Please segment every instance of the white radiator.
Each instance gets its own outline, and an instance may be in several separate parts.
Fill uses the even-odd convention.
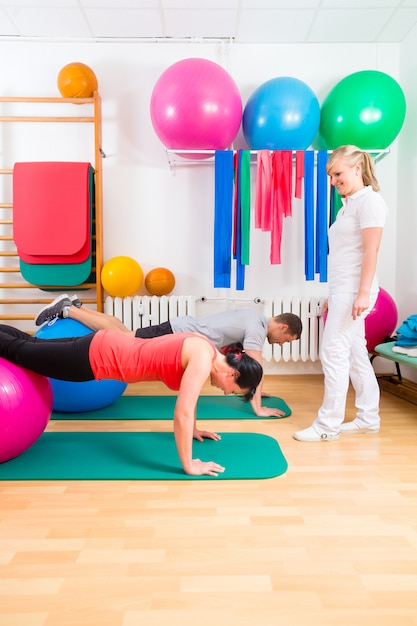
[[[273,360],[277,362],[282,360],[286,362],[291,361],[319,361],[320,349],[320,343],[323,330],[323,319],[321,316],[321,309],[325,298],[321,297],[304,297],[302,298],[292,297],[285,298],[267,299],[263,301],[264,305],[264,314],[268,317],[273,317],[286,312],[294,313],[300,317],[302,322],[303,328],[300,339],[289,343],[285,343],[282,347],[277,344],[273,345],[266,343],[263,352],[263,358],[267,361]]]
[[[263,313],[268,317],[273,317],[285,312],[290,312],[299,316],[302,320],[303,330],[300,340],[287,343],[282,346],[265,343],[263,356],[266,361],[284,362],[293,361],[319,361],[320,347],[320,341],[323,329],[323,322],[320,313],[324,298],[314,297],[289,297],[285,298],[266,299],[256,298],[252,301],[263,308]],[[194,296],[138,296],[122,298],[113,298],[108,296],[105,300],[104,307],[104,312],[117,317],[130,329],[142,328],[161,323],[176,316],[185,315],[196,316],[196,301],[205,302],[204,298],[198,299]],[[218,312],[226,309],[230,310],[230,302],[226,302],[219,299],[216,303]],[[200,305],[198,317],[204,317],[204,304]],[[245,306],[242,302],[239,307]]]
[[[130,329],[144,328],[164,322],[176,316],[186,315],[195,316],[195,306],[196,298],[193,296],[139,296],[120,298],[113,298],[109,296],[105,298],[104,307],[104,312],[117,317]]]

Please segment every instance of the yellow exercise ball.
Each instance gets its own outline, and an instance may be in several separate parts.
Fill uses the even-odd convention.
[[[173,273],[169,269],[162,267],[152,269],[146,276],[145,281],[145,286],[149,293],[153,295],[160,296],[169,294],[175,288],[175,278]]]
[[[83,63],[79,62],[74,62],[64,66],[59,72],[57,80],[58,89],[63,97],[72,98],[87,98],[92,97],[93,93],[98,90],[98,82],[95,74],[91,68]]]
[[[143,283],[143,272],[141,267],[133,258],[126,256],[117,256],[112,258],[103,265],[101,273],[101,282],[104,289],[111,297],[124,297],[133,295],[139,290]]]

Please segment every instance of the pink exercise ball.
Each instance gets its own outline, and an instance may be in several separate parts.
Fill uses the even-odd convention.
[[[0,357],[0,464],[18,456],[31,446],[43,433],[49,421],[52,412],[53,396],[51,385],[48,378],[16,365]]]
[[[186,150],[224,150],[231,144],[239,131],[242,117],[242,100],[237,86],[227,71],[214,62],[200,58],[190,58],[175,63],[166,70],[157,81],[152,92],[150,104],[151,120],[155,131],[162,143],[169,149]],[[195,157],[190,154],[184,156]]]
[[[392,335],[396,328],[398,320],[398,311],[394,300],[385,290],[381,288],[374,306],[365,319],[365,334],[368,352],[372,352],[376,346]]]

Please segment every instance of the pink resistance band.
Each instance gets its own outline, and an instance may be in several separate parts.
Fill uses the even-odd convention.
[[[234,180],[233,205],[233,217],[232,240],[232,253],[234,258],[236,258],[237,250],[238,223],[238,186],[237,182],[239,177],[239,165],[238,150],[234,154]]]
[[[304,176],[304,150],[296,150],[296,171],[295,194],[295,198],[302,198],[302,184]]]
[[[292,151],[274,151],[272,157],[272,222],[270,258],[271,264],[281,264],[281,244],[282,238],[283,216],[287,217],[292,215]]]
[[[259,150],[257,156],[256,188],[255,205],[255,227],[264,231],[271,231],[272,227],[271,198],[271,184],[272,162],[272,157],[269,150]]]

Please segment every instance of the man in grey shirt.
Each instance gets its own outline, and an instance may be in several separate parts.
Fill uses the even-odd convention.
[[[39,311],[35,321],[38,326],[57,317],[73,319],[94,330],[99,330],[109,328],[133,335],[139,338],[151,338],[171,333],[186,332],[198,333],[206,337],[221,351],[222,347],[239,341],[248,355],[255,359],[262,365],[262,352],[265,342],[282,345],[300,338],[302,330],[301,319],[291,312],[268,318],[254,309],[229,310],[201,318],[186,316],[173,317],[169,321],[149,327],[130,330],[117,318],[81,305],[76,297],[69,298],[65,293]],[[251,402],[254,413],[260,417],[280,417],[283,413],[279,409],[262,406],[262,381]]]

